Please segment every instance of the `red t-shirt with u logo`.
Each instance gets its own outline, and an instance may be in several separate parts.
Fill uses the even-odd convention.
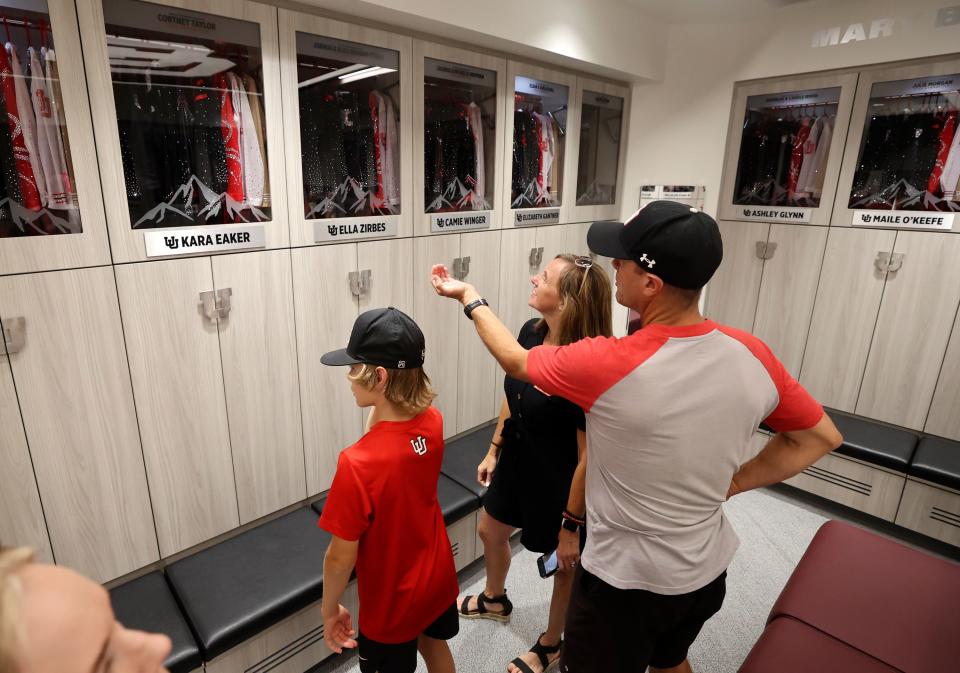
[[[356,568],[360,607],[359,628],[367,638],[383,643],[401,643],[414,639],[455,602],[459,589],[451,548],[437,497],[437,487],[444,450],[442,414],[431,406],[413,419],[403,422],[380,421],[355,444],[340,453],[336,474],[319,522],[321,528],[345,540],[360,540]]]

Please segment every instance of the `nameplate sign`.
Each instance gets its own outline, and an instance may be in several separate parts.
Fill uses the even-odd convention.
[[[793,207],[740,207],[739,214],[744,220],[768,222],[797,223],[810,223],[813,212],[813,208]]]
[[[955,213],[899,211],[853,210],[853,226],[931,230],[952,230],[954,222]]]
[[[335,219],[326,219],[314,222],[314,240],[318,243],[326,243],[343,240],[390,237],[397,236],[400,216],[395,215],[381,217],[365,218],[351,218],[347,220]]]
[[[540,210],[527,212],[523,211],[515,211],[515,226],[532,226],[550,224],[559,224],[560,220],[560,209],[551,209],[547,210]]]
[[[436,233],[465,230],[488,229],[491,225],[492,215],[491,211],[477,211],[473,212],[430,214],[431,232]]]
[[[144,232],[144,238],[147,257],[165,257],[261,248],[266,247],[264,225],[202,227],[183,229],[163,229]]]

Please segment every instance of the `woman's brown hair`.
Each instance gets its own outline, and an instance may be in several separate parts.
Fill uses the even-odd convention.
[[[589,257],[561,254],[555,257],[567,262],[567,266],[560,276],[558,287],[562,307],[557,334],[553,336],[558,345],[566,345],[584,338],[612,335],[612,296],[610,279],[606,272]],[[545,324],[542,319],[536,326],[541,330]]]

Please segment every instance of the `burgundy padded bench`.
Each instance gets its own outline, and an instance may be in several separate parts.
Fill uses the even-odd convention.
[[[817,532],[771,611],[763,634],[740,669],[740,673],[943,673],[960,670],[960,564],[944,560],[839,521],[829,521]]]

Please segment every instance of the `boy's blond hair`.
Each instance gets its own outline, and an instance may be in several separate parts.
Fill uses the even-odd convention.
[[[32,560],[32,549],[22,548],[0,549],[0,673],[16,673],[19,669],[17,662],[17,653],[21,645],[22,627],[19,614],[21,589],[20,581],[16,574],[18,570]]]
[[[432,389],[430,381],[423,368],[409,369],[398,369],[387,368],[388,378],[384,394],[386,399],[404,411],[416,415],[427,409],[436,395]],[[348,374],[349,379],[358,383],[368,389],[372,389],[377,384],[376,366],[363,363],[355,374]]]

